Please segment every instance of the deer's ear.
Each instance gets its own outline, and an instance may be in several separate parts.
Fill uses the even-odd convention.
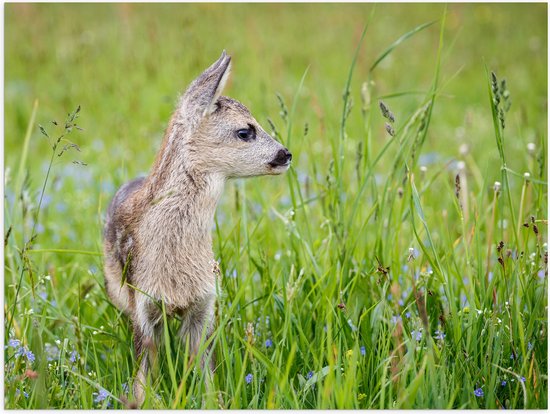
[[[208,68],[197,78],[193,81],[185,93],[182,98],[182,109],[189,113],[185,115],[201,118],[212,113],[216,108],[215,103],[223,91],[231,70],[231,58],[224,50],[219,59]]]

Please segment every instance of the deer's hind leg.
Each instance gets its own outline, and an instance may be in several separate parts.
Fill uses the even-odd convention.
[[[144,295],[136,292],[136,300],[135,309],[132,321],[134,332],[134,344],[136,357],[139,364],[138,371],[134,380],[133,390],[138,406],[143,404],[145,397],[145,389],[147,382],[147,375],[150,369],[155,363],[157,350],[162,340],[161,332],[163,327],[162,312],[152,300]]]

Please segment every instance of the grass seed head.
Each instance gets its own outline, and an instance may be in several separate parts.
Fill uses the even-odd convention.
[[[395,131],[392,126],[388,123],[385,123],[385,128],[389,135],[393,137],[395,136]]]
[[[395,118],[393,114],[388,107],[383,101],[379,101],[379,104],[381,112],[384,118],[388,119],[391,123],[394,123],[395,122]]]

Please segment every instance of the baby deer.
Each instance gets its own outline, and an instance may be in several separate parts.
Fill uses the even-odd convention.
[[[144,402],[147,373],[153,356],[161,338],[163,315],[158,303],[163,303],[167,316],[179,316],[182,321],[180,336],[189,342],[191,357],[197,354],[202,335],[207,338],[212,329],[216,284],[211,232],[216,207],[228,178],[281,174],[289,168],[292,155],[288,150],[266,133],[244,105],[231,98],[220,96],[230,73],[230,57],[224,51],[219,59],[194,80],[180,99],[166,130],[162,144],[149,175],[126,183],[117,192],[108,208],[104,232],[104,267],[106,290],[113,303],[128,315],[133,325],[135,351],[140,365],[132,388],[139,407]]]

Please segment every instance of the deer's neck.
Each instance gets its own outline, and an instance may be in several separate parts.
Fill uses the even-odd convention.
[[[152,203],[162,205],[161,211],[163,215],[173,215],[174,230],[182,230],[177,228],[181,223],[189,231],[198,231],[209,238],[216,207],[223,191],[225,180],[222,176],[211,172],[198,170],[190,163],[182,144],[181,135],[183,131],[178,131],[172,119],[167,130],[161,147],[147,181],[147,191],[152,199]]]

